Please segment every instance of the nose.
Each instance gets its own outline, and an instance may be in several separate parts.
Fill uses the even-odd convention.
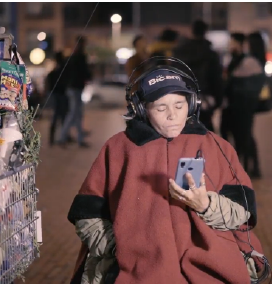
[[[173,120],[177,117],[176,110],[175,108],[169,108],[168,116],[167,119],[169,120]]]

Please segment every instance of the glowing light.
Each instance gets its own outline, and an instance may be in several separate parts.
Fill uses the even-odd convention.
[[[40,41],[42,41],[46,39],[46,33],[45,32],[41,32],[37,35],[37,39]]]
[[[272,76],[272,62],[271,61],[267,61],[265,67],[265,72],[267,76]]]
[[[29,57],[31,62],[36,65],[40,64],[44,61],[45,57],[45,53],[42,49],[38,48],[33,49],[30,53],[30,57]]]
[[[118,23],[122,21],[122,17],[118,14],[114,14],[113,16],[112,14],[111,21],[113,23]]]
[[[132,55],[133,57],[134,51],[133,49],[125,48],[121,48],[116,51],[116,56],[118,60],[118,62],[122,64],[126,63],[127,59],[128,60]]]
[[[94,91],[93,86],[91,84],[87,84],[84,88],[82,93],[81,96],[82,102],[86,104],[87,103],[91,101]]]
[[[6,30],[5,27],[0,27],[0,34],[4,34]]]
[[[42,41],[39,46],[40,48],[44,50],[48,47],[48,43],[46,41]]]

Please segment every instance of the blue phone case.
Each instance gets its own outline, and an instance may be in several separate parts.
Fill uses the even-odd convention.
[[[189,186],[186,178],[185,175],[187,172],[191,173],[195,182],[197,189],[200,185],[200,181],[202,173],[203,173],[205,160],[202,158],[197,159],[193,158],[182,158],[180,159],[179,159],[176,173],[175,182],[182,188],[186,190],[189,190]]]

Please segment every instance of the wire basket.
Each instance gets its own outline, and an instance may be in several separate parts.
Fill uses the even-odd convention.
[[[35,186],[35,166],[23,166],[11,172],[6,172],[4,175],[0,176],[0,266],[0,284],[10,284],[17,278],[23,278],[23,274],[28,268],[33,261],[39,254],[37,239],[37,206],[36,208],[38,190]]]

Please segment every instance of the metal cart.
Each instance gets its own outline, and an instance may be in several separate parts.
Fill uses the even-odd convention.
[[[23,166],[15,171],[7,172],[0,177],[0,266],[0,284],[11,284],[16,278],[20,278],[37,256],[39,256],[39,248],[37,230],[40,221],[37,212],[36,204],[38,191],[35,186],[35,167],[30,165],[26,166]]]

